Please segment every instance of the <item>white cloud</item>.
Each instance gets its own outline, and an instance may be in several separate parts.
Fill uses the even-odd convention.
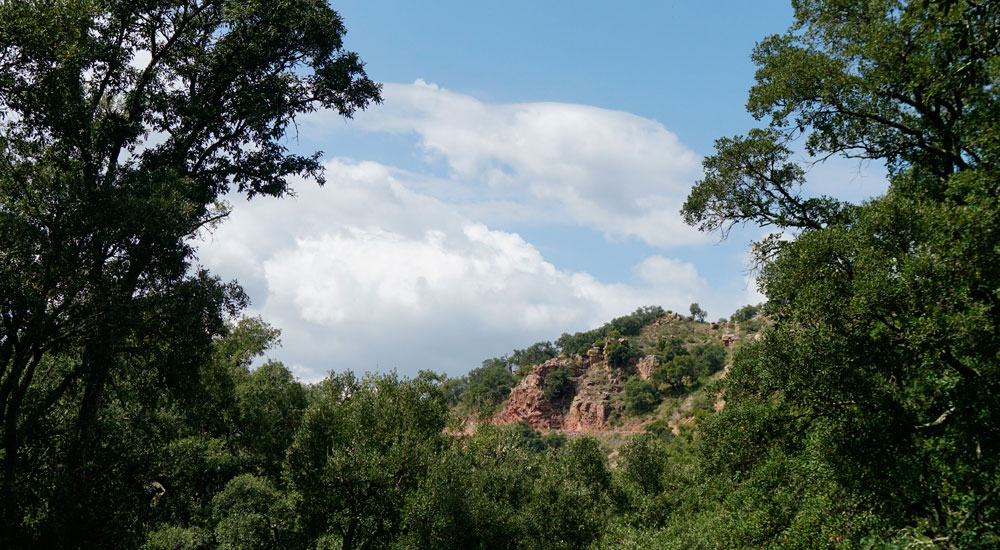
[[[255,301],[253,311],[282,329],[284,347],[273,354],[306,380],[321,377],[328,370],[398,370],[412,376],[420,367],[462,375],[483,359],[569,332],[587,330],[647,304],[686,312],[689,303],[742,303],[743,289],[712,289],[693,264],[650,249],[701,244],[712,240],[681,223],[678,211],[699,171],[699,158],[660,123],[623,112],[559,103],[490,104],[419,81],[413,84],[386,84],[384,104],[358,115],[348,131],[415,136],[421,161],[411,172],[376,162],[339,158],[326,161],[328,184],[322,189],[309,182],[292,182],[299,195],[276,201],[261,198],[247,203],[236,197],[232,216],[201,246],[200,259],[221,277],[238,279]],[[514,230],[521,225],[543,233],[549,228],[571,233],[582,226],[649,252],[636,261],[630,281],[607,279],[607,273],[590,273],[557,267]],[[342,139],[344,125],[330,113],[319,113],[299,121],[309,140]],[[578,247],[587,247],[593,231],[582,231]]]
[[[456,206],[411,190],[415,176],[373,162],[328,161],[326,188],[300,182],[297,197],[276,201],[260,200],[236,204],[232,215],[201,248],[200,257],[214,272],[241,280],[255,299],[254,311],[283,329],[284,348],[273,355],[295,367],[299,376],[308,379],[320,378],[326,370],[396,368],[410,375],[422,367],[461,375],[483,359],[569,331],[586,330],[648,303],[681,310],[705,292],[707,286],[692,264],[654,254],[636,266],[637,284],[605,283],[586,273],[562,270],[547,262],[535,247],[516,234],[490,228],[463,215]]]
[[[595,228],[611,237],[638,237],[650,245],[664,247],[705,242],[705,237],[681,222],[678,212],[699,172],[699,157],[659,122],[623,112],[576,104],[548,103],[490,104],[419,80],[413,84],[385,84],[385,105],[357,115],[356,124],[373,132],[416,133],[428,161],[444,159],[453,179],[481,187],[481,197],[522,205],[550,221],[570,222]],[[321,114],[309,120],[313,128],[329,126],[328,114]]]

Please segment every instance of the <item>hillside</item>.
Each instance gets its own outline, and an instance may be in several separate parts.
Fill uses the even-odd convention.
[[[512,376],[516,383],[496,406],[483,406],[466,417],[465,431],[473,431],[477,424],[488,423],[502,425],[522,423],[537,431],[570,434],[616,432],[623,435],[645,431],[659,432],[668,429],[676,435],[684,425],[692,425],[696,417],[721,409],[724,405],[713,382],[724,376],[735,350],[746,342],[760,337],[761,319],[751,317],[757,310],[751,307],[736,317],[744,321],[705,322],[655,307],[646,307],[631,315],[616,319],[597,330],[559,338],[559,349],[547,343],[535,344],[534,349],[548,349],[551,357],[520,366]],[[484,361],[484,367],[470,374],[470,388],[481,378],[498,375],[497,369],[514,367],[508,357]],[[524,350],[517,350],[512,356],[524,355]],[[466,414],[469,409],[458,407]]]

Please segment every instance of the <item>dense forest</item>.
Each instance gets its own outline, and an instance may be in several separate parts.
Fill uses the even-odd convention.
[[[289,153],[281,138],[299,114],[328,108],[346,117],[381,102],[381,87],[366,76],[359,54],[343,49],[343,21],[323,0],[73,0],[0,2],[0,548],[330,548],[997,548],[1000,538],[1000,3],[987,0],[794,0],[795,23],[786,33],[762,38],[751,55],[758,68],[747,106],[761,128],[718,140],[680,214],[688,224],[723,235],[741,223],[775,230],[752,248],[766,304],[739,309],[729,320],[760,333],[722,351],[713,339],[645,338],[664,310],[649,306],[600,327],[491,358],[464,377],[333,374],[319,384],[301,384],[280,362],[251,367],[281,336],[262,319],[242,315],[249,299],[241,288],[199,268],[191,238],[226,218],[225,193],[282,197],[292,175],[324,181],[320,156]],[[622,372],[620,421],[644,427],[612,449],[599,437],[488,422],[518,383],[547,361],[586,355],[599,347],[608,373]],[[795,160],[802,147],[813,160],[841,156],[886,164],[891,182],[885,195],[857,204],[807,192],[808,166]],[[724,406],[706,407],[681,429],[666,428],[656,414],[693,392],[719,397]],[[546,396],[555,401],[575,390],[572,373],[554,368],[543,380]],[[679,326],[706,332],[705,313],[694,304]],[[648,378],[631,373],[640,350],[658,358]]]

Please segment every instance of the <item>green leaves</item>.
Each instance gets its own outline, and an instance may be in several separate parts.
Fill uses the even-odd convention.
[[[759,69],[747,108],[759,119],[769,119],[769,128],[717,142],[718,153],[705,161],[705,178],[695,186],[683,211],[686,221],[704,230],[726,230],[736,223],[754,223],[798,230],[794,241],[766,240],[757,247],[761,282],[769,298],[764,311],[773,322],[764,340],[738,350],[727,382],[725,410],[704,424],[703,466],[730,489],[719,517],[730,535],[719,541],[722,546],[819,545],[893,540],[983,548],[996,543],[994,486],[1000,463],[990,458],[999,438],[993,420],[1000,412],[995,389],[1000,387],[1000,345],[996,336],[1000,315],[997,224],[1000,211],[996,187],[998,118],[984,119],[984,113],[1000,113],[995,87],[998,80],[1000,11],[995,2],[809,0],[795,3],[797,23],[788,33],[763,40],[753,54]],[[891,170],[889,193],[857,206],[805,194],[806,172],[789,161],[788,140],[804,133],[808,153],[823,158],[835,155],[884,160]]]
[[[288,452],[284,468],[286,479],[303,500],[299,510],[303,518],[307,539],[313,540],[326,533],[339,536],[345,549],[384,544],[397,536],[401,525],[401,517],[407,496],[416,489],[434,454],[440,447],[446,419],[446,406],[439,387],[427,380],[400,381],[394,376],[372,376],[359,380],[349,374],[327,378],[315,391],[312,403]]]
[[[830,197],[804,198],[799,191],[805,181],[805,171],[799,166],[788,161],[791,152],[776,131],[754,129],[746,137],[722,138],[716,141],[717,154],[707,158],[703,163],[705,177],[695,184],[681,211],[686,223],[696,226],[703,231],[721,230],[725,236],[733,225],[751,223],[763,226],[771,225],[781,229],[815,230],[844,219],[845,206]]]

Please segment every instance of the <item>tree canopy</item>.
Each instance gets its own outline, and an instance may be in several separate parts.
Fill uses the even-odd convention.
[[[248,302],[240,290],[192,267],[191,235],[223,218],[228,210],[220,197],[233,187],[247,196],[289,194],[288,176],[304,175],[323,183],[319,153],[307,156],[290,153],[281,142],[298,115],[326,107],[347,116],[379,99],[380,86],[367,78],[358,55],[343,49],[344,27],[338,15],[322,0],[293,0],[279,3],[251,0],[156,0],[140,3],[109,0],[98,2],[6,2],[0,5],[0,397],[3,456],[1,545],[10,546],[23,519],[17,488],[32,475],[19,453],[35,434],[34,423],[61,404],[72,402],[76,419],[65,437],[62,492],[66,508],[54,514],[72,522],[84,522],[90,455],[107,385],[133,369],[158,369],[157,377],[169,383],[190,381],[214,337],[226,331],[222,319],[237,312]]]
[[[604,325],[486,361],[466,377],[332,374],[319,384],[302,384],[278,361],[250,366],[279,341],[279,332],[260,319],[239,316],[249,300],[236,283],[224,283],[197,266],[189,237],[226,217],[225,193],[281,197],[292,174],[323,180],[318,155],[290,154],[281,141],[299,114],[325,107],[346,116],[381,99],[357,55],[342,48],[343,26],[335,11],[319,0],[154,0],[139,2],[0,2],[0,548],[812,548],[843,547],[982,549],[1000,547],[1000,6],[986,0],[796,0],[793,28],[759,42],[752,57],[759,67],[747,107],[763,127],[719,140],[681,214],[701,230],[726,232],[739,223],[781,231],[754,246],[765,305],[743,307],[732,316],[745,333],[763,326],[760,339],[738,344],[725,377],[726,348],[683,332],[653,342],[643,330],[666,313],[648,306]],[[559,354],[581,353],[602,345],[612,368],[587,381],[562,366],[543,381],[547,397],[564,402],[579,386],[618,388],[626,412],[664,414],[612,454],[594,437],[539,433],[526,424],[450,430],[449,414],[496,408],[526,368]],[[800,146],[819,161],[836,155],[888,165],[889,190],[855,205],[810,191],[810,166],[793,160]],[[658,364],[644,381],[631,360],[641,347],[654,350]],[[683,321],[708,335],[715,327]]]
[[[758,70],[747,109],[767,126],[743,136],[719,140],[682,212],[688,222],[708,231],[748,222],[795,233],[794,240],[769,239],[755,247],[762,270],[760,280],[768,299],[764,311],[774,322],[763,341],[737,354],[727,385],[725,410],[705,425],[705,467],[735,480],[727,525],[751,510],[768,510],[761,522],[731,531],[723,546],[773,545],[779,536],[810,547],[841,538],[983,549],[1000,543],[997,460],[1000,368],[1000,313],[998,144],[1000,140],[1000,7],[995,2],[795,1],[796,24],[786,33],[765,38],[753,51]],[[886,195],[855,205],[808,193],[808,167],[790,161],[792,142],[803,138],[807,153],[821,159],[837,156],[886,162],[891,184]],[[767,480],[782,479],[780,490]]]

